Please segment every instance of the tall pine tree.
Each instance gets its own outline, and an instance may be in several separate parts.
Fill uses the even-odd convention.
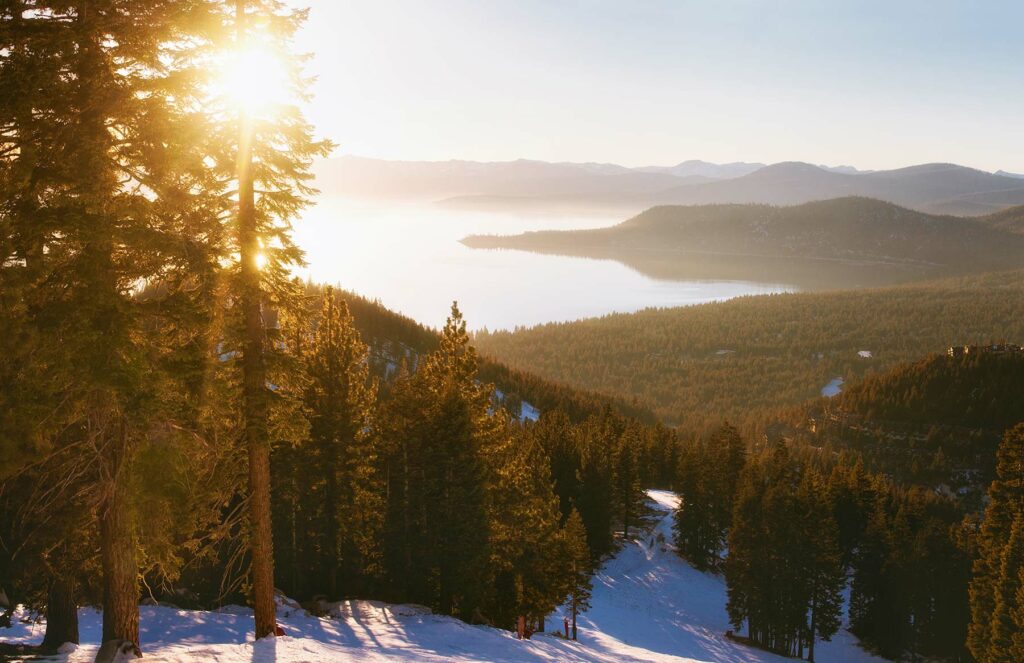
[[[234,181],[237,201],[233,222],[233,244],[239,260],[233,286],[236,338],[241,351],[242,395],[242,427],[248,458],[249,545],[256,638],[275,634],[274,580],[270,485],[271,422],[276,401],[272,376],[281,353],[277,330],[271,326],[271,311],[300,307],[300,287],[290,279],[289,268],[301,262],[301,253],[291,239],[291,221],[307,206],[314,191],[309,185],[311,158],[328,153],[331,143],[314,139],[312,130],[296,104],[306,94],[300,59],[290,52],[291,39],[308,14],[290,9],[277,0],[235,0],[222,6],[229,60],[237,62],[231,73],[238,79],[224,83],[236,93],[223,119],[222,149],[213,159],[223,174]],[[260,76],[270,76],[271,71],[251,71],[257,65],[284,69],[285,80],[262,82]],[[277,86],[287,93],[278,99],[264,99],[262,85]]]
[[[588,551],[586,533],[581,516],[574,508],[566,522],[563,535],[566,543],[566,564],[569,577],[569,607],[571,614],[571,638],[577,641],[577,620],[579,613],[584,612],[590,608],[590,601],[592,589],[591,572],[592,568]]]
[[[301,457],[307,460],[317,473],[303,481],[317,502],[312,508],[316,534],[321,576],[326,579],[326,593],[333,599],[363,590],[366,577],[373,572],[378,560],[380,526],[383,510],[371,418],[376,396],[376,385],[369,377],[368,348],[360,339],[345,301],[337,299],[331,287],[324,290],[318,324],[305,360],[309,381],[306,391],[305,404],[310,423],[310,440],[301,447]]]
[[[970,586],[971,623],[968,632],[968,647],[975,658],[983,663],[1004,660],[1005,650],[999,651],[1004,644],[993,642],[993,621],[997,608],[1005,546],[1011,537],[1014,521],[1024,510],[1024,423],[1006,432],[998,450],[996,476],[989,490],[990,500],[980,532],[978,557],[974,564],[974,576]]]
[[[89,498],[98,518],[104,586],[103,638],[138,643],[138,576],[131,476],[137,450],[176,414],[169,384],[183,376],[168,359],[176,353],[154,329],[184,327],[198,289],[190,257],[214,253],[216,212],[205,192],[208,182],[193,112],[198,90],[189,69],[196,28],[205,4],[162,1],[95,0],[72,3],[8,3],[4,8],[5,27],[20,24],[4,36],[15,41],[10,49],[1,49],[4,65],[29,52],[39,69],[26,77],[4,78],[4,84],[22,85],[20,105],[4,105],[3,133],[14,140],[3,154],[18,157],[4,188],[13,186],[16,264],[32,288],[21,291],[39,349],[37,379],[30,383],[63,433],[45,442],[79,450],[78,461],[94,468],[96,477]]]

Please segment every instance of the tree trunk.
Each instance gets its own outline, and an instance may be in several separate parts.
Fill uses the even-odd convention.
[[[270,494],[270,454],[264,332],[261,284],[258,262],[260,247],[256,221],[252,145],[254,129],[252,118],[243,110],[240,114],[240,128],[237,170],[239,191],[238,222],[239,249],[241,268],[240,308],[244,317],[244,336],[242,352],[244,429],[249,459],[249,505],[252,588],[256,640],[276,633],[273,578],[273,553]],[[245,39],[245,0],[236,0],[236,29],[239,43]]]
[[[103,617],[102,642],[121,640],[131,643],[139,655],[139,623],[138,600],[139,595],[134,536],[125,482],[116,470],[100,513],[101,558],[104,571],[103,588]]]
[[[251,432],[247,426],[249,434],[250,541],[252,584],[252,599],[254,610],[256,639],[274,635],[276,630],[276,620],[273,590],[273,562],[270,496],[269,444],[264,440],[254,442]]]
[[[812,601],[811,612],[810,628],[808,636],[808,641],[807,645],[808,649],[808,660],[810,663],[814,663],[814,645],[816,637],[816,602]]]
[[[577,640],[577,615],[578,609],[574,599],[572,607],[572,640],[575,641]]]
[[[338,499],[337,480],[336,444],[334,440],[330,440],[327,452],[330,460],[327,464],[327,473],[324,496],[324,517],[326,545],[322,547],[321,552],[322,568],[326,573],[328,580],[328,594],[331,600],[338,600],[338,553],[340,549],[339,534],[337,523],[337,503]]]
[[[79,643],[79,628],[75,593],[76,586],[73,579],[59,578],[54,578],[49,585],[46,615],[46,630],[42,644],[42,648],[46,650],[55,650],[66,642]]]

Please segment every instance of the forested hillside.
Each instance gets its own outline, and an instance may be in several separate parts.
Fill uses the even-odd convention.
[[[830,293],[803,293],[741,298],[727,302],[672,309],[657,309],[508,332],[479,333],[474,340],[483,353],[518,369],[532,371],[548,379],[629,399],[635,398],[669,422],[698,426],[725,418],[738,420],[757,410],[798,404],[817,396],[824,385],[839,375],[848,381],[958,345],[1024,338],[1024,273],[1015,271],[888,288]]]
[[[480,380],[496,385],[506,406],[513,413],[518,413],[523,402],[540,411],[561,410],[574,421],[580,421],[609,407],[625,415],[653,424],[656,418],[650,409],[625,399],[595,393],[546,380],[526,371],[512,369],[500,362],[482,358],[479,367]],[[369,347],[371,355],[370,364],[375,375],[383,377],[395,370],[403,359],[411,366],[415,366],[418,358],[436,350],[440,339],[439,333],[385,307],[378,302],[348,291],[339,291],[340,296],[345,299],[353,318],[353,324]],[[319,284],[306,284],[306,291],[312,306],[316,306],[323,289]]]
[[[980,508],[983,493],[993,478],[998,444],[1005,431],[1024,420],[1024,353],[1017,346],[973,347],[967,354],[936,355],[869,376],[834,398],[817,401],[794,419],[795,429],[772,429],[777,432],[820,448],[853,451],[875,470],[893,476],[902,483],[923,485],[959,496],[970,510]]]
[[[1018,205],[1001,211],[978,218],[979,221],[992,227],[1019,234],[1024,234],[1024,205]]]
[[[1024,353],[1015,346],[973,347],[965,354],[949,355],[945,353],[929,357],[891,371],[870,376],[831,401],[835,409],[873,419],[900,421],[923,425],[932,424],[1004,430],[1024,419]]]
[[[790,207],[740,204],[654,207],[614,227],[590,230],[532,232],[510,237],[476,236],[463,240],[470,246],[480,248],[515,248],[541,252],[613,258],[626,262],[650,260],[649,256],[691,264],[696,253],[703,262],[714,256],[723,263],[743,257],[813,260],[815,273],[838,269],[829,263],[842,263],[841,268],[855,273],[887,270],[891,282],[1020,267],[1024,262],[1024,238],[1004,230],[1004,224],[990,224],[957,217],[929,215],[870,198],[847,197],[806,203]],[[785,281],[784,262],[773,280]]]

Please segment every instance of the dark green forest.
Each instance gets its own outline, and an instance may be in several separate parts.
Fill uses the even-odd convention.
[[[993,481],[998,443],[1006,431],[1024,418],[1024,353],[1015,347],[994,351],[983,346],[966,355],[936,355],[869,376],[832,398],[821,398],[806,405],[763,415],[759,422],[750,422],[750,431],[764,430],[767,437],[840,453],[851,450],[872,469],[896,478],[899,482],[932,488],[963,501],[968,509],[980,511],[989,482]]]
[[[758,412],[801,403],[818,396],[826,384],[839,375],[851,383],[870,374],[946,350],[947,346],[1024,339],[1024,273],[1013,271],[879,289],[822,293],[801,293],[738,298],[726,302],[671,309],[654,309],[568,323],[553,323],[513,332],[478,333],[474,339],[482,353],[517,369],[533,372],[550,380],[639,402],[667,421],[692,430],[727,419],[737,422]],[[870,358],[859,357],[860,350],[872,353]]]

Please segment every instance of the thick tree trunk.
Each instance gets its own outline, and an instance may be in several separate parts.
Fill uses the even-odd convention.
[[[338,600],[338,552],[340,548],[337,521],[337,503],[338,499],[337,482],[337,464],[335,460],[336,444],[331,440],[327,451],[330,456],[331,460],[328,464],[324,495],[325,499],[324,510],[325,537],[327,545],[321,550],[322,570],[326,572],[328,583],[328,594],[331,600]]]
[[[75,594],[76,585],[73,579],[59,578],[54,578],[49,585],[46,615],[46,629],[42,645],[43,649],[54,650],[66,642],[79,643],[79,629],[77,609]]]
[[[252,584],[252,597],[255,621],[255,634],[257,639],[276,634],[276,620],[273,591],[273,559],[270,496],[269,444],[265,441],[254,441],[250,430],[249,438],[250,540]]]
[[[255,135],[252,120],[245,111],[241,112],[237,170],[239,187],[238,230],[241,271],[240,307],[244,318],[244,337],[242,353],[243,385],[243,412],[245,436],[249,459],[249,503],[252,594],[255,622],[255,637],[259,639],[276,633],[273,578],[273,555],[270,490],[270,449],[268,423],[268,406],[261,282],[258,263],[260,248],[256,221],[252,143]],[[236,24],[239,42],[245,40],[245,0],[235,0]]]
[[[273,553],[270,490],[270,449],[268,425],[268,408],[261,284],[258,261],[260,248],[256,221],[252,145],[254,131],[251,118],[243,112],[240,119],[238,166],[239,195],[238,226],[241,273],[240,307],[244,318],[244,338],[242,351],[244,428],[249,460],[249,504],[252,593],[255,621],[255,635],[256,639],[275,635],[276,621],[273,590]],[[240,42],[245,38],[245,0],[236,0],[236,18]]]
[[[139,595],[135,546],[126,486],[124,480],[115,473],[100,513],[101,556],[104,574],[102,641],[121,640],[132,643],[138,654],[139,636],[139,622],[138,601]]]

